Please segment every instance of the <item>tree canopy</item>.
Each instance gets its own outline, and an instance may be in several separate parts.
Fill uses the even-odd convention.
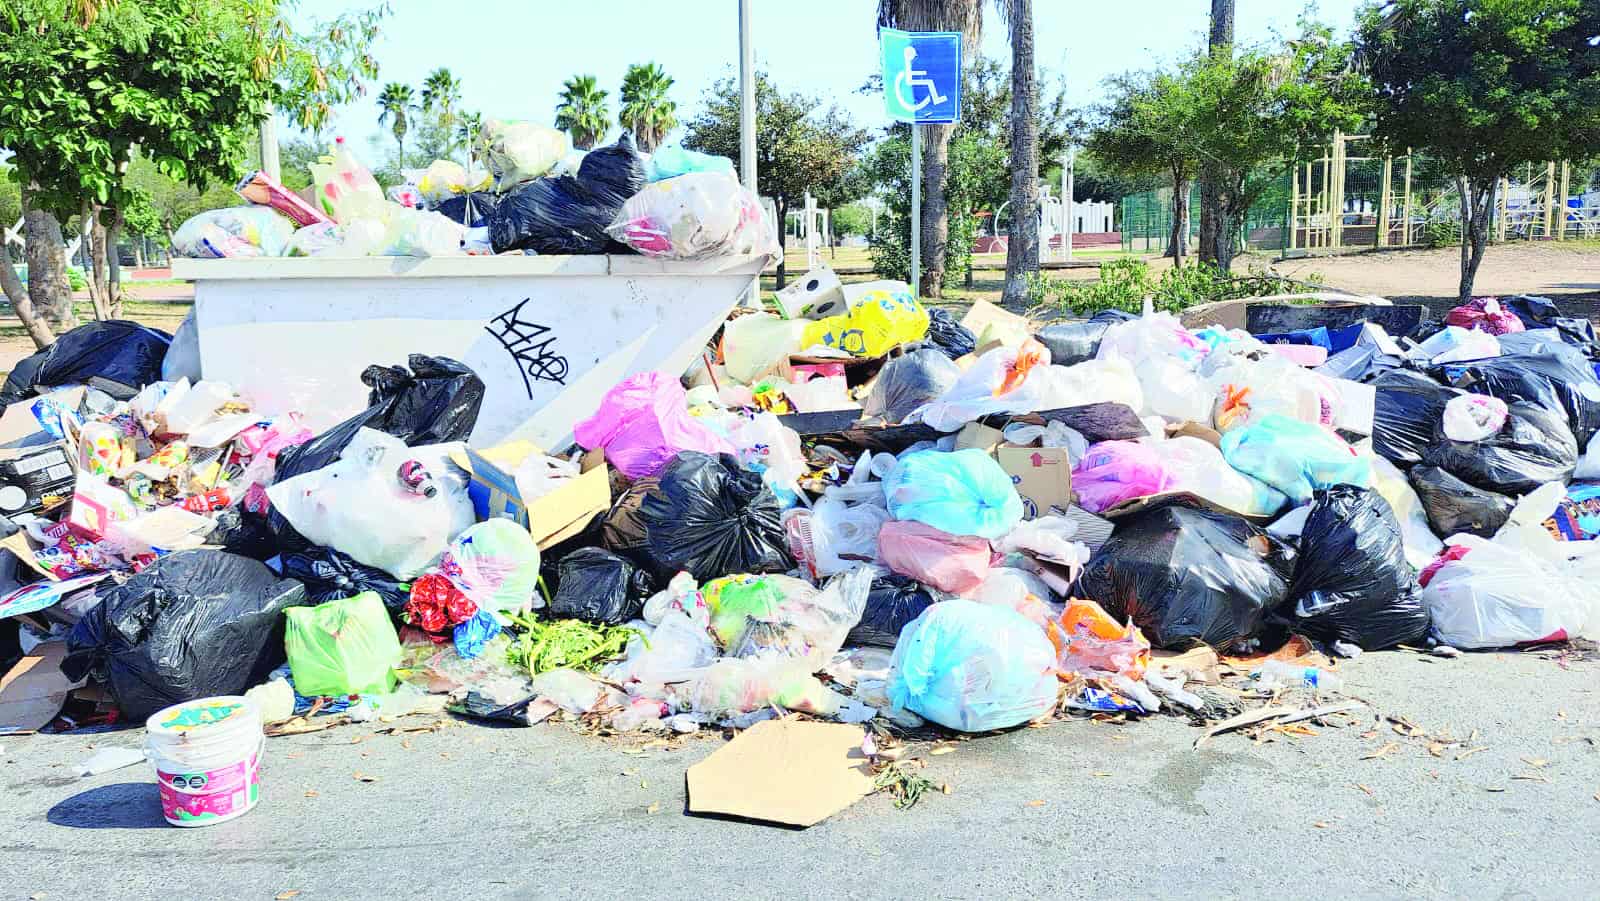
[[[836,104],[825,108],[818,98],[800,92],[782,93],[764,72],[756,75],[756,135],[759,193],[774,200],[780,224],[790,209],[803,203],[804,193],[810,191],[824,205],[842,205],[855,198],[841,195],[847,175],[866,136]],[[740,93],[737,81],[726,77],[706,91],[703,110],[687,124],[683,145],[688,148],[729,157],[737,162],[740,156]],[[786,272],[780,263],[780,286]]]

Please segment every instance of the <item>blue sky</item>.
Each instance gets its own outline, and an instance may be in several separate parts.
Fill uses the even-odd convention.
[[[700,109],[703,90],[720,77],[737,74],[737,0],[392,0],[394,10],[373,50],[383,69],[369,96],[340,110],[330,134],[345,134],[356,149],[370,151],[372,138],[383,134],[385,152],[393,143],[377,124],[376,93],[382,82],[398,80],[418,85],[435,66],[447,66],[463,81],[465,106],[493,117],[550,122],[562,81],[576,73],[594,74],[611,93],[613,111],[622,74],[630,63],[655,61],[677,80],[672,95],[683,121]],[[1037,57],[1047,76],[1065,74],[1072,103],[1095,102],[1104,78],[1122,71],[1171,61],[1203,42],[1210,5],[1208,0],[1035,0]],[[874,0],[752,0],[757,61],[785,91],[799,89],[838,101],[865,128],[886,124],[881,98],[855,92],[877,65]],[[1294,0],[1237,0],[1237,38],[1242,43],[1262,41],[1277,33],[1292,33],[1302,4]],[[1008,55],[1005,32],[989,0],[985,0],[984,54]],[[1359,0],[1322,0],[1317,17],[1341,30],[1349,28]],[[301,9],[321,15],[372,5],[355,0],[312,0]]]

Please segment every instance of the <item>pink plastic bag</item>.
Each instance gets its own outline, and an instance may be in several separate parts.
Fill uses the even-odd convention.
[[[1072,474],[1072,486],[1081,506],[1091,512],[1098,513],[1128,501],[1159,493],[1167,487],[1170,479],[1159,454],[1153,447],[1129,441],[1107,441],[1090,445],[1084,457]]]
[[[1446,324],[1484,331],[1492,335],[1501,335],[1525,331],[1525,325],[1515,313],[1502,307],[1494,297],[1479,297],[1473,299],[1467,304],[1452,309],[1446,316]]]
[[[728,442],[702,425],[688,412],[685,391],[677,380],[652,371],[633,376],[617,384],[604,396],[596,413],[574,427],[576,441],[586,449],[603,448],[607,461],[631,480],[656,475],[682,451],[692,450],[715,454],[736,452]]]
[[[936,589],[955,594],[965,594],[975,591],[984,581],[989,572],[992,554],[988,540],[971,536],[955,536],[916,521],[892,521],[884,524],[878,535],[879,560],[892,570]]]

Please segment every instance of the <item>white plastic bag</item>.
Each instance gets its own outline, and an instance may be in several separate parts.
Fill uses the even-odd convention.
[[[1080,539],[1080,523],[1064,516],[1051,514],[1019,523],[1011,532],[993,542],[995,550],[1003,554],[1023,553],[1045,561],[1075,567],[1087,563],[1090,557],[1090,550]]]
[[[1045,390],[1053,383],[1044,371],[1049,369],[1049,350],[1031,339],[1018,348],[999,347],[986,353],[938,400],[922,406],[907,415],[905,423],[921,422],[941,432],[956,432],[970,422],[992,413],[1003,412],[1020,413],[1049,408],[1046,399],[1052,393]]]
[[[1434,631],[1442,642],[1458,648],[1491,648],[1545,640],[1580,637],[1600,633],[1600,595],[1593,586],[1600,577],[1600,554],[1556,562],[1527,553],[1524,547],[1465,535],[1452,536],[1450,543],[1472,548],[1463,558],[1444,564],[1420,594],[1432,620]]]
[[[1411,349],[1407,356],[1412,360],[1427,361],[1434,365],[1499,357],[1501,353],[1500,343],[1496,337],[1484,331],[1453,326],[1448,326]]]
[[[437,212],[395,206],[390,209],[382,240],[382,256],[428,257],[461,255],[465,229],[462,225]]]
[[[192,309],[175,332],[162,364],[162,379],[166,381],[175,381],[180,378],[187,378],[193,381],[200,381],[202,374],[198,329]]]
[[[1594,437],[1590,440],[1585,452],[1579,461],[1573,476],[1573,481],[1600,480],[1600,437]]]
[[[810,516],[815,568],[818,575],[829,576],[878,558],[878,533],[891,516],[882,505],[865,504],[849,505],[840,500],[826,496],[815,502]]]
[[[730,175],[717,172],[696,172],[654,182],[626,201],[607,230],[612,237],[644,255],[668,259],[691,260],[738,253],[742,230],[762,230],[762,210],[758,199]]]
[[[492,118],[484,126],[479,138],[486,160],[494,175],[496,192],[504,193],[519,184],[545,174],[571,149],[567,133],[544,126],[523,122],[505,122]]]
[[[1010,423],[1003,429],[1003,437],[1006,442],[1025,447],[1037,446],[1051,448],[1062,448],[1068,450],[1068,459],[1074,467],[1087,452],[1088,441],[1081,433],[1058,420],[1053,420],[1042,426],[1021,422]]]
[[[380,569],[404,581],[417,577],[447,549],[449,542],[475,521],[463,476],[449,462],[449,452],[459,445],[437,445],[407,448],[399,439],[379,431],[362,428],[333,464],[270,486],[266,491],[273,505],[307,540],[342,551],[361,563]],[[396,473],[403,462],[420,461],[433,477],[439,490],[432,498],[413,493],[401,483]]]
[[[1193,422],[1210,426],[1212,412],[1210,398],[1202,379],[1177,356],[1149,356],[1133,361],[1144,397],[1144,412],[1177,422]]]
[[[1477,394],[1464,394],[1454,397],[1446,403],[1442,416],[1442,426],[1447,437],[1454,441],[1476,442],[1498,433],[1508,417],[1508,407],[1505,401],[1495,397]]]
[[[1137,413],[1145,407],[1144,391],[1133,365],[1124,358],[1115,358],[1091,360],[1069,366],[1052,366],[1047,370],[1046,389],[1051,399],[1059,402],[1051,406],[1062,406],[1097,403],[1122,403]]]
[[[1238,471],[1229,465],[1217,447],[1202,439],[1190,436],[1180,436],[1153,444],[1169,477],[1165,490],[1189,492],[1244,516],[1266,516],[1275,514],[1286,506],[1288,499],[1284,494],[1261,481]]]
[[[724,329],[722,348],[729,376],[743,383],[750,383],[773,371],[791,354],[800,350],[801,339],[806,324],[806,320],[784,320],[768,313],[756,313],[738,317],[728,322]]]
[[[184,222],[174,234],[172,240],[175,253],[182,257],[205,258],[273,257],[282,255],[294,229],[294,223],[270,207],[262,206],[245,206],[208,210],[197,214]]]

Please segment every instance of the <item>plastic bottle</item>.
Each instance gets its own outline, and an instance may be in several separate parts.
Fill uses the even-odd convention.
[[[1256,672],[1257,678],[1274,681],[1289,687],[1303,687],[1325,692],[1340,692],[1343,688],[1343,680],[1340,676],[1314,667],[1302,666],[1278,660],[1266,660]]]

